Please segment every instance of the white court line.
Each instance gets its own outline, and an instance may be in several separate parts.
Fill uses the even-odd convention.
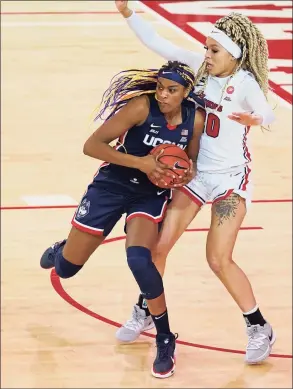
[[[88,27],[111,26],[126,26],[126,22],[122,20],[122,21],[111,22],[109,21],[64,21],[56,22],[38,21],[18,22],[20,21],[14,22],[5,22],[1,21],[1,27]],[[155,21],[151,24],[163,24],[159,21]]]
[[[63,204],[72,205],[76,205],[78,204],[76,200],[75,200],[71,197],[67,195],[61,194],[56,194],[54,195],[30,195],[22,196],[21,198],[27,205],[32,206],[38,206],[65,205]]]

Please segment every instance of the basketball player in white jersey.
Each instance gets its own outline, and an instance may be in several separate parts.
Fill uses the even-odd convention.
[[[247,326],[248,344],[246,350],[246,362],[251,364],[261,362],[269,356],[275,337],[271,326],[263,317],[258,307],[248,278],[233,260],[232,255],[237,236],[251,199],[251,156],[247,143],[248,132],[251,126],[268,126],[275,118],[266,98],[268,90],[268,50],[266,40],[254,24],[244,14],[232,13],[218,20],[206,40],[205,56],[180,48],[158,35],[149,24],[128,8],[127,1],[116,0],[116,6],[139,39],[150,49],[169,60],[179,60],[191,66],[196,74],[195,93],[205,107],[206,113],[205,130],[201,138],[200,149],[197,162],[196,176],[188,185],[174,193],[173,200],[169,207],[153,258],[159,272],[163,275],[167,256],[176,242],[206,202],[211,200],[211,223],[207,239],[206,255],[209,266],[224,285],[241,310]],[[154,325],[141,296],[138,303],[134,308],[132,318],[117,331],[116,337],[122,341],[134,341],[142,331],[150,328]]]

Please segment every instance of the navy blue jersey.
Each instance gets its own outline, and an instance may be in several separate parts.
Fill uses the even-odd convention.
[[[149,96],[150,106],[149,115],[143,124],[132,127],[119,138],[115,147],[117,151],[141,157],[148,155],[153,148],[163,143],[170,144],[174,144],[184,149],[186,148],[193,135],[195,112],[196,111],[194,103],[190,101],[184,100],[182,104],[182,124],[173,127],[169,126],[164,116],[160,110],[154,95]],[[135,192],[152,193],[159,189],[147,179],[146,174],[137,169],[122,166],[106,162],[101,165],[98,173],[93,181],[122,184],[126,185],[128,189],[133,188]]]

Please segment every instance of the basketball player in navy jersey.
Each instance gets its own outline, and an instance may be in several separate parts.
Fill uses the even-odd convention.
[[[110,86],[104,94],[100,111],[97,118],[101,118],[107,109],[111,110],[107,119],[90,137],[84,144],[84,153],[89,156],[104,161],[82,199],[73,217],[71,230],[67,239],[56,243],[45,251],[41,259],[41,267],[46,269],[54,267],[57,274],[62,278],[72,278],[81,268],[110,232],[122,215],[126,213],[125,231],[127,235],[126,242],[127,262],[146,301],[157,330],[157,355],[153,364],[152,373],[155,377],[164,378],[171,376],[175,369],[175,360],[174,356],[176,336],[170,331],[162,278],[152,261],[151,251],[158,238],[159,224],[163,219],[166,208],[171,196],[171,190],[157,187],[146,176],[151,175],[158,183],[163,180],[167,166],[159,162],[155,156],[149,154],[154,147],[161,143],[173,143],[186,150],[192,161],[196,160],[199,148],[199,142],[204,126],[204,115],[200,110],[196,110],[194,103],[187,99],[194,86],[194,73],[188,66],[178,62],[169,62],[159,70],[131,70],[118,73],[112,81]],[[192,173],[188,170],[184,179],[183,185],[192,178]],[[114,148],[108,145],[118,137],[118,142]]]

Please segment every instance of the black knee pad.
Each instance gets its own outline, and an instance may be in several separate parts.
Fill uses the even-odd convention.
[[[64,278],[70,278],[74,276],[83,266],[77,265],[74,264],[65,259],[62,253],[64,247],[60,247],[60,248],[56,254],[55,259],[55,270],[59,277]]]
[[[144,298],[151,300],[156,298],[160,296],[164,291],[162,278],[160,274],[153,263],[150,250],[144,247],[138,246],[132,246],[127,249],[127,261],[130,268],[134,276]]]

